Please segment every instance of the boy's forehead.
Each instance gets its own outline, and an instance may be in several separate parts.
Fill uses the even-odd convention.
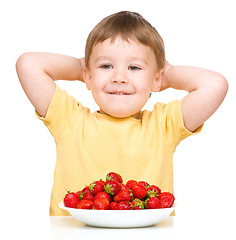
[[[95,45],[94,45],[92,53],[94,53],[96,57],[95,61],[102,60],[105,58],[107,59],[109,56],[113,56],[113,52],[111,51],[117,51],[118,54],[122,52],[119,51],[125,50],[125,55],[130,55],[130,56],[133,60],[137,60],[142,61],[146,63],[146,58],[152,51],[154,55],[154,53],[149,46],[144,45],[137,40],[132,39],[128,39],[126,40],[119,37],[114,40],[114,41],[109,38],[102,42],[99,42]]]
[[[114,46],[119,46],[121,47],[131,45],[140,45],[145,46],[134,37],[126,38],[124,38],[120,36],[117,36],[113,38],[104,39],[106,40],[98,42],[93,46],[97,46],[95,45],[100,44]]]

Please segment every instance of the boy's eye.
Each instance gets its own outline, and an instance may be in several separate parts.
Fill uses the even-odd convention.
[[[128,69],[131,70],[141,70],[141,68],[136,66],[129,66]]]
[[[112,65],[108,64],[104,64],[100,66],[100,68],[105,69],[112,69]]]

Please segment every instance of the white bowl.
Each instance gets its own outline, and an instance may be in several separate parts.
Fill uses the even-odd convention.
[[[82,209],[78,209],[65,207],[63,201],[59,203],[59,207],[69,212],[74,218],[83,223],[90,226],[100,227],[115,228],[122,228],[141,227],[145,227],[157,224],[167,218],[175,209],[174,207],[169,208],[155,209],[131,210],[96,210],[88,209],[90,210]]]

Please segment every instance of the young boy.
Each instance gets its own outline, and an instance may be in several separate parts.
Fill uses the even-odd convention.
[[[74,191],[80,189],[93,180],[98,180],[110,171],[118,172],[127,180],[131,178],[139,180],[145,180],[160,187],[164,191],[173,192],[173,167],[172,160],[174,151],[181,140],[200,131],[204,122],[215,112],[222,102],[227,92],[228,85],[223,76],[215,72],[195,67],[177,66],[172,66],[165,60],[164,45],[159,33],[141,16],[137,13],[131,12],[119,12],[105,18],[94,28],[88,37],[85,52],[85,60],[51,53],[25,53],[18,60],[16,66],[19,79],[26,94],[35,108],[37,117],[43,121],[54,137],[57,151],[57,160],[55,170],[54,183],[51,196],[50,215],[69,215],[58,207],[58,203],[63,200],[67,189]],[[100,110],[93,113],[56,85],[54,81],[61,79],[83,81],[92,94]],[[151,92],[159,92],[169,87],[189,91],[188,95],[182,99],[165,104],[161,103],[156,103],[152,111],[141,110],[147,101]]]

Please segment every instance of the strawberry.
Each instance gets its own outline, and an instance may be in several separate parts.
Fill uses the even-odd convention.
[[[80,199],[78,198],[80,198],[78,194],[72,192],[68,192],[65,196],[64,199],[64,203],[65,207],[76,208],[77,205]]]
[[[119,182],[120,183],[124,182],[123,181],[122,177],[117,173],[113,172],[111,172],[107,174],[106,177],[106,181],[110,180],[114,180]]]
[[[105,182],[104,189],[108,194],[112,195],[112,196],[117,194],[120,191],[121,187],[119,182],[113,180],[109,180]]]
[[[108,210],[109,208],[109,201],[105,198],[98,198],[100,199],[96,199],[93,203],[93,204],[92,208],[98,210]]]
[[[149,209],[157,209],[162,208],[162,204],[160,200],[156,197],[151,197],[145,200],[145,207]]]
[[[82,191],[77,191],[76,194],[78,194],[78,195],[82,193]]]
[[[83,188],[81,192],[91,192],[90,188],[88,187],[90,186],[87,186]]]
[[[158,196],[161,192],[160,188],[156,187],[158,186],[152,185],[147,189],[147,197],[158,197]]]
[[[173,204],[175,200],[175,198],[173,194],[168,192],[165,192],[161,193],[158,197],[158,199],[161,201],[163,208],[170,208]]]
[[[109,206],[109,210],[117,210],[117,202],[114,202],[114,201],[110,203]]]
[[[82,197],[83,193],[82,191],[78,191],[75,193],[79,195],[79,200],[81,200],[81,195]]]
[[[126,201],[131,201],[132,199],[132,194],[130,190],[120,190],[116,196],[115,194],[114,200],[115,202]]]
[[[86,186],[82,191],[78,191],[77,194],[79,194],[80,198],[80,200],[89,200],[93,201],[94,197],[90,190],[88,186]]]
[[[137,198],[135,198],[135,200],[134,198],[132,202],[131,202],[133,210],[139,210],[144,209],[144,202],[141,200]]]
[[[94,197],[94,196],[91,192],[87,191],[88,192],[83,192],[79,194],[80,196],[80,200],[89,200],[93,201]]]
[[[158,195],[161,193],[161,190],[158,186],[154,185],[149,186],[153,189],[155,189],[157,191]]]
[[[117,203],[115,211],[116,210],[132,210],[132,206],[131,202],[127,201],[122,201],[118,203]]]
[[[139,183],[133,183],[132,186],[131,191],[132,189],[133,196],[136,198],[142,199],[146,196],[147,192],[146,188],[141,184]]]
[[[137,182],[136,180],[129,180],[126,184],[126,185],[130,190],[132,187],[133,182],[134,183],[138,183]]]
[[[106,183],[102,180],[98,180],[100,181],[95,181],[90,184],[89,187],[90,190],[94,196],[99,192],[105,191],[104,190],[104,183]]]
[[[121,190],[129,190],[129,189],[125,184],[121,183],[120,186],[121,186]]]
[[[137,183],[142,184],[147,190],[150,186],[150,184],[144,181],[140,181]]]
[[[111,200],[111,198],[109,194],[103,191],[104,192],[99,192],[95,195],[94,200],[94,201],[100,198],[104,198],[108,200],[110,204]]]
[[[78,209],[91,209],[93,205],[93,201],[89,200],[83,200],[79,201],[76,207]]]

